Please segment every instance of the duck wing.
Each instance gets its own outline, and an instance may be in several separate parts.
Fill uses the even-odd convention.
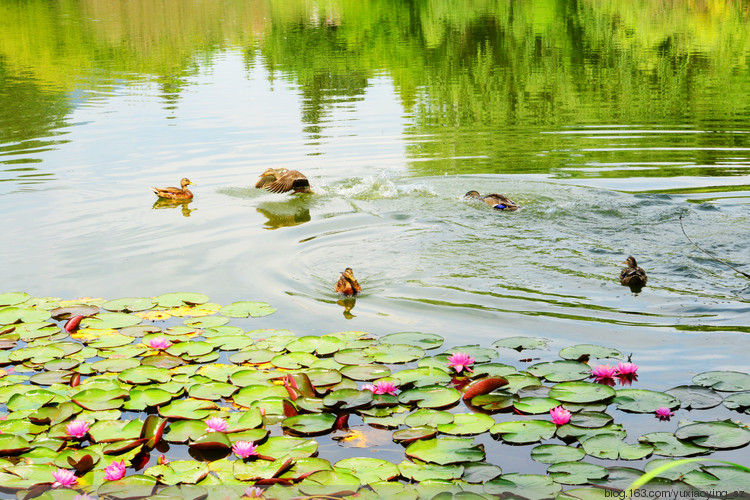
[[[639,283],[645,285],[647,281],[646,273],[641,267],[631,268],[629,267],[622,270],[620,276],[621,283],[628,285],[631,284],[637,284]]]
[[[161,188],[151,187],[152,191],[158,196],[163,198],[167,198],[184,197],[189,195],[185,190],[175,187],[169,187]]]
[[[506,196],[494,193],[485,196],[484,199],[486,203],[490,205],[494,208],[502,210],[517,210],[521,206]]]
[[[266,176],[261,176],[255,185],[255,188],[262,188],[266,187],[277,180],[275,175],[264,175]]]
[[[289,171],[280,176],[277,180],[264,187],[268,190],[275,193],[282,193],[290,191],[300,192],[309,191],[310,185],[308,180],[302,173],[292,170],[294,171]]]

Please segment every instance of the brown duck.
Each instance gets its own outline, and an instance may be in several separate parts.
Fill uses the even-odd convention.
[[[255,186],[257,188],[264,188],[275,193],[282,193],[290,191],[296,192],[310,192],[310,185],[308,180],[301,172],[294,170],[288,170],[285,168],[268,168],[261,175]]]
[[[172,187],[160,188],[151,187],[152,191],[160,198],[179,200],[189,200],[193,198],[193,193],[186,187],[189,185],[196,185],[186,178],[182,178],[180,182],[181,188]]]
[[[344,272],[341,275],[335,286],[335,290],[337,293],[341,293],[345,295],[354,295],[361,292],[362,288],[354,276],[352,268],[346,268]]]
[[[625,264],[627,267],[623,268],[620,274],[620,280],[622,285],[633,287],[642,287],[646,285],[647,277],[645,270],[638,266],[635,257],[630,256],[621,264]]]
[[[465,199],[476,199],[482,201],[494,209],[514,211],[519,209],[520,205],[503,195],[493,193],[483,196],[478,191],[473,190],[468,192],[464,196]]]

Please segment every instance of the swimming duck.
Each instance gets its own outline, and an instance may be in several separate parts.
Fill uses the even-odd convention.
[[[482,201],[493,208],[500,210],[508,210],[512,211],[520,209],[520,205],[503,195],[493,193],[483,196],[478,192],[474,190],[467,192],[464,196],[465,199],[476,199]]]
[[[264,188],[275,193],[282,193],[290,191],[296,192],[310,192],[310,185],[308,180],[301,172],[294,170],[288,170],[285,168],[268,168],[261,175],[255,186],[257,188]]]
[[[362,288],[353,275],[353,270],[347,267],[341,275],[335,286],[335,290],[337,293],[341,293],[345,295],[354,295],[361,292]]]
[[[162,198],[178,200],[189,200],[193,198],[193,193],[187,189],[187,185],[196,185],[186,178],[182,178],[180,182],[181,188],[172,187],[160,188],[151,187],[152,191],[159,197]]]
[[[642,287],[646,285],[647,277],[645,270],[638,266],[635,257],[630,256],[621,264],[625,264],[627,267],[623,269],[620,274],[620,280],[622,285],[633,287]]]

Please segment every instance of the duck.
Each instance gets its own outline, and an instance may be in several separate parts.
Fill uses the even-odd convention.
[[[191,200],[193,197],[193,193],[186,187],[189,185],[196,185],[187,178],[182,178],[180,182],[181,188],[172,187],[160,188],[151,187],[152,191],[160,198],[179,200]]]
[[[506,197],[506,196],[494,193],[483,196],[478,192],[474,190],[467,192],[464,196],[465,199],[476,199],[482,201],[494,209],[514,211],[520,209],[520,205]]]
[[[308,180],[301,172],[294,170],[289,170],[285,168],[268,168],[261,174],[259,179],[255,185],[256,188],[264,188],[275,193],[282,193],[292,191],[296,193],[301,192],[305,193],[310,191],[310,185]]]
[[[347,295],[354,295],[361,292],[362,288],[354,276],[352,268],[346,268],[335,285],[335,292]]]
[[[632,256],[630,256],[622,263],[628,267],[623,268],[620,274],[620,280],[622,285],[633,287],[642,287],[646,285],[647,277],[645,270],[638,266],[636,259]]]

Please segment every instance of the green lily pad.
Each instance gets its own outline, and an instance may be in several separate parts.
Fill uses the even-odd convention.
[[[498,356],[497,350],[482,347],[478,345],[466,345],[451,348],[444,353],[444,355],[451,355],[457,353],[465,353],[474,358],[476,364],[488,362]]]
[[[310,382],[314,387],[320,388],[333,385],[342,381],[342,375],[338,370],[323,368],[314,368],[304,371]]]
[[[547,464],[551,464],[563,462],[568,462],[581,460],[587,453],[581,448],[577,448],[570,446],[562,445],[547,444],[534,447],[531,451],[531,458],[536,461]]]
[[[29,381],[33,384],[40,385],[50,386],[54,384],[68,384],[74,374],[74,372],[67,370],[53,370],[51,371],[46,371],[38,373],[30,377]]]
[[[706,387],[710,387],[717,391],[734,392],[746,391],[750,390],[750,375],[744,373],[732,371],[712,371],[702,373],[694,376],[692,380],[695,384]]]
[[[483,484],[491,480],[496,478],[502,474],[502,469],[495,465],[484,462],[472,462],[464,465],[464,472],[460,480],[473,484]]]
[[[587,454],[599,458],[607,459],[638,460],[649,456],[654,450],[653,446],[644,443],[634,444],[625,443],[620,437],[610,434],[602,434],[580,439],[583,448]]]
[[[570,424],[584,428],[600,428],[608,425],[613,421],[613,417],[603,412],[597,412],[583,411],[571,414]]]
[[[227,450],[231,448],[231,442],[226,434],[222,432],[207,432],[190,443],[191,448],[206,450]]]
[[[282,423],[283,428],[301,435],[314,435],[327,433],[332,430],[336,420],[336,416],[328,413],[323,413],[319,414],[302,414],[287,418]]]
[[[316,472],[304,479],[298,486],[300,491],[306,495],[331,497],[338,496],[351,496],[359,490],[360,484],[360,480],[354,475],[339,472],[335,471],[322,471]]]
[[[234,354],[229,357],[229,360],[233,363],[240,364],[245,363],[260,364],[269,362],[277,356],[278,352],[265,349],[248,348]]]
[[[117,409],[123,406],[124,402],[124,398],[128,395],[128,391],[119,388],[109,389],[103,389],[94,387],[94,388],[85,389],[73,395],[71,400],[86,410],[97,411]]]
[[[424,462],[420,460],[408,461],[404,460],[397,466],[402,477],[419,482],[441,480],[451,480],[460,478],[463,474],[465,469],[463,465],[440,465]]]
[[[510,337],[496,341],[492,345],[492,347],[510,348],[519,351],[531,349],[546,349],[549,342],[552,342],[548,339],[539,337],[533,337],[518,336],[514,337]]]
[[[729,409],[746,412],[750,407],[750,392],[739,392],[726,397],[723,401],[724,406]]]
[[[385,345],[376,346],[369,348],[368,354],[372,356],[375,362],[385,364],[401,364],[416,361],[424,356],[425,351],[419,347],[403,344],[383,344]]]
[[[499,434],[504,441],[516,444],[528,444],[537,442],[543,439],[550,439],[555,433],[557,426],[551,422],[547,421],[533,420],[527,420],[525,421],[512,421],[495,424],[490,430],[490,434]]]
[[[484,460],[485,456],[483,445],[474,445],[472,439],[449,437],[415,441],[406,448],[405,453],[407,456],[431,463],[436,463],[440,465],[446,465],[467,462],[474,462]]]
[[[288,460],[279,459],[274,461],[264,460],[257,460],[248,463],[239,461],[234,462],[232,471],[235,478],[241,481],[256,481],[264,479],[270,479],[276,476],[289,465]]]
[[[623,354],[616,349],[595,345],[583,344],[573,346],[564,348],[559,352],[560,357],[566,360],[572,360],[585,361],[591,358],[607,358],[620,359],[624,358]]]
[[[217,401],[230,396],[239,390],[239,388],[233,385],[226,383],[216,381],[193,385],[188,388],[188,393],[190,397],[198,399],[212,400]]]
[[[0,437],[0,453],[4,456],[12,455],[24,452],[30,449],[29,441],[21,436],[9,434],[2,434]]]
[[[559,382],[583,380],[589,377],[591,373],[591,368],[586,364],[575,361],[555,361],[549,362],[538,363],[527,368],[527,372],[537,377],[542,377],[551,382]]]
[[[128,400],[126,400],[123,406],[125,410],[144,410],[149,407],[161,406],[169,402],[173,399],[173,394],[158,388],[152,388],[144,389],[134,388],[130,391]]]
[[[722,403],[723,398],[712,389],[696,385],[681,385],[663,392],[677,398],[680,402],[680,407],[686,409],[708,409],[717,406]]]
[[[451,375],[443,369],[435,367],[421,367],[423,368],[410,369],[399,371],[392,376],[398,380],[401,387],[409,384],[413,384],[418,387],[422,387],[428,385],[447,385],[452,379]]]
[[[277,397],[278,398],[288,398],[289,394],[287,390],[284,386],[272,385],[274,386],[258,385],[248,385],[239,390],[233,397],[233,401],[240,406],[249,407],[255,402],[269,398]]]
[[[507,386],[503,388],[506,391],[515,394],[524,389],[538,387],[542,387],[541,381],[536,377],[525,372],[521,372],[517,373],[512,373],[502,377],[506,380]]]
[[[30,297],[29,293],[21,292],[10,292],[0,294],[0,306],[11,306],[15,305],[20,304],[27,301]]]
[[[167,442],[176,443],[186,443],[188,440],[193,441],[206,433],[206,425],[204,421],[200,420],[179,420],[170,423],[167,431],[163,437]]]
[[[50,313],[48,311],[33,309],[28,309],[23,307],[9,306],[11,307],[0,308],[0,325],[7,325],[22,322],[28,323],[35,322],[41,322],[45,321],[50,317]]]
[[[639,438],[639,441],[653,445],[655,454],[674,457],[686,457],[706,454],[711,450],[701,446],[697,446],[689,441],[684,441],[677,438],[674,434],[666,432],[656,432],[645,434]]]
[[[581,439],[585,437],[602,434],[613,434],[623,438],[627,435],[621,424],[611,424],[596,428],[580,427],[569,423],[558,427],[556,432],[556,436],[564,440],[571,439]]]
[[[474,368],[474,377],[478,377],[482,375],[486,375],[490,377],[505,377],[508,375],[518,373],[515,367],[501,363],[485,363]]]
[[[678,399],[671,395],[660,392],[640,389],[622,389],[617,391],[617,394],[613,402],[618,405],[619,410],[637,413],[654,413],[657,408],[664,407],[674,410],[679,407],[680,403]]]
[[[108,443],[139,438],[143,427],[143,422],[139,420],[124,421],[122,420],[109,420],[107,421],[98,421],[91,427],[88,433],[92,441],[98,443]]]
[[[28,360],[34,363],[42,364],[53,360],[62,358],[65,356],[65,352],[59,347],[51,345],[45,346],[26,347],[9,352],[8,358],[10,361],[21,362]]]
[[[129,298],[124,298],[113,300],[103,303],[101,307],[109,311],[126,312],[144,311],[152,308],[157,304],[150,298],[139,298],[131,297]]]
[[[608,400],[616,395],[615,390],[610,387],[605,385],[583,382],[563,382],[552,387],[549,392],[548,397],[568,403],[593,403]]]
[[[205,355],[212,352],[214,350],[214,346],[207,342],[201,341],[190,341],[188,342],[182,342],[176,343],[167,349],[166,350],[167,353],[173,356],[179,356],[196,357]]]
[[[345,346],[344,342],[335,337],[327,336],[306,336],[295,339],[286,345],[286,349],[290,352],[304,352],[321,356],[327,355],[336,352]]]
[[[99,313],[94,316],[84,318],[81,322],[82,328],[101,329],[116,329],[134,326],[140,324],[142,319],[136,316],[129,314],[117,312],[111,313]]]
[[[364,349],[359,349],[349,348],[340,350],[334,354],[334,360],[343,365],[359,365],[370,364],[373,360],[368,351]]]
[[[117,373],[140,366],[140,362],[139,359],[131,358],[114,358],[112,359],[104,359],[96,362],[91,365],[94,370],[101,373],[109,372],[112,373]]]
[[[276,436],[268,438],[266,442],[258,446],[257,453],[262,456],[271,458],[275,460],[283,458],[304,458],[311,457],[317,451],[318,445],[316,440],[283,436]]]
[[[681,440],[688,440],[696,445],[709,448],[724,449],[740,448],[750,442],[750,432],[744,427],[738,425],[728,420],[724,421],[706,422],[697,422],[686,425],[681,425],[675,432],[675,437]]]
[[[98,488],[97,493],[98,497],[107,498],[125,499],[146,498],[151,497],[157,485],[157,480],[149,476],[139,474],[137,475],[127,476],[119,480],[106,482]]]
[[[443,408],[451,406],[457,403],[460,399],[461,395],[456,389],[437,385],[421,387],[408,390],[401,393],[398,398],[402,404],[415,404],[420,408]]]
[[[168,485],[185,484],[195,484],[204,478],[209,474],[209,464],[201,462],[182,460],[168,462],[170,464],[152,466],[143,473],[156,478],[162,483]]]
[[[527,397],[514,402],[513,405],[518,411],[528,414],[546,414],[552,409],[560,405],[560,401],[549,398],[541,398]]]
[[[159,408],[159,412],[162,417],[174,419],[193,419],[200,420],[204,419],[210,415],[212,411],[218,409],[217,405],[209,401],[197,400],[182,400],[178,401],[174,401],[167,405]]]
[[[220,327],[226,325],[230,321],[229,318],[222,316],[204,316],[206,317],[191,318],[184,320],[183,323],[187,326],[193,328],[198,328],[202,329],[215,328]],[[240,330],[242,333],[242,329],[237,329]]]
[[[427,350],[434,349],[442,346],[444,339],[438,335],[429,333],[413,332],[400,332],[386,335],[380,338],[379,340],[381,344],[403,344],[418,347]]]
[[[160,307],[168,308],[179,307],[186,305],[198,305],[207,303],[210,299],[207,295],[196,293],[169,293],[158,296],[153,299]]]
[[[563,462],[551,465],[548,469],[548,473],[551,479],[558,483],[564,484],[575,485],[585,484],[600,480],[606,479],[608,475],[607,469],[601,466],[577,461],[571,462]]]
[[[323,398],[323,402],[328,408],[349,409],[353,409],[362,407],[371,403],[373,399],[373,394],[370,390],[344,389],[340,389],[338,390],[334,390]]]
[[[342,375],[354,380],[361,381],[370,381],[389,376],[391,374],[391,370],[387,367],[381,365],[369,364],[363,365],[355,365],[345,366],[341,368],[340,372]]]
[[[171,378],[171,373],[167,369],[154,366],[143,365],[126,369],[120,372],[117,379],[129,384],[148,384],[156,382],[159,383],[167,383]]]
[[[358,457],[354,458],[347,458],[339,461],[334,464],[334,471],[342,472],[356,476],[362,484],[368,484],[380,481],[389,481],[399,475],[399,470],[397,466],[384,460],[370,457]]]
[[[21,394],[13,394],[6,404],[7,409],[14,412],[25,410],[36,410],[50,403],[61,403],[65,401],[65,397],[53,392],[44,389],[34,388]]]
[[[394,441],[402,443],[408,443],[420,439],[427,439],[434,438],[437,434],[437,426],[426,426],[416,426],[405,429],[398,430],[393,433],[392,438]]]
[[[431,426],[436,427],[439,425],[452,423],[454,419],[454,415],[448,412],[444,411],[428,409],[420,409],[406,417],[405,424],[411,427],[426,426]]]
[[[460,436],[476,435],[481,434],[489,430],[495,423],[494,419],[488,415],[477,413],[454,414],[454,421],[449,423],[440,424],[436,427],[441,433]]]
[[[277,310],[264,302],[241,301],[239,302],[235,302],[230,305],[221,307],[220,314],[226,316],[236,318],[259,317],[270,315]]]
[[[293,369],[299,369],[303,367],[308,367],[319,359],[312,354],[303,352],[295,352],[276,356],[269,362],[278,368],[290,370]]]

